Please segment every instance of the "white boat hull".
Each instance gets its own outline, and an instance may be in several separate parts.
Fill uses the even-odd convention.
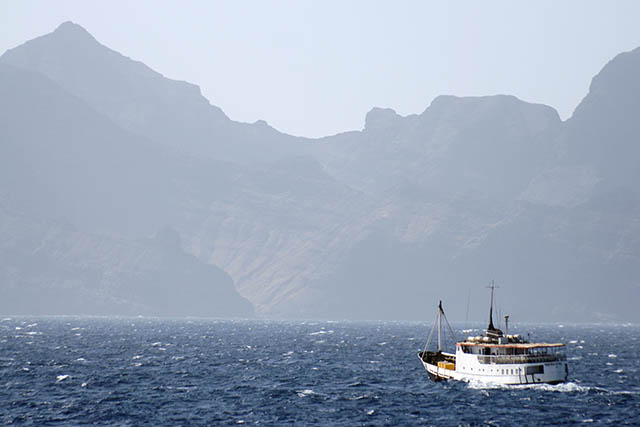
[[[485,365],[484,371],[474,373],[448,369],[427,363],[421,360],[423,365],[431,377],[434,381],[445,380],[456,380],[468,382],[478,382],[492,384],[510,385],[525,384],[534,384],[543,383],[554,384],[566,381],[568,376],[568,370],[566,362],[553,362],[555,363],[534,364],[537,366],[544,365],[543,372],[531,373],[527,374],[527,364],[509,365]],[[517,374],[504,374],[501,372],[517,372]]]

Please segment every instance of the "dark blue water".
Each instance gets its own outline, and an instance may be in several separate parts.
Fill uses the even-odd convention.
[[[425,323],[282,322],[151,319],[39,318],[12,317],[0,321],[0,419],[3,423],[60,424],[254,424],[403,425],[460,425],[640,424],[640,328],[636,326],[529,326],[518,330],[532,333],[532,339],[567,342],[571,381],[561,385],[487,386],[454,382],[432,383],[416,357],[431,327]]]

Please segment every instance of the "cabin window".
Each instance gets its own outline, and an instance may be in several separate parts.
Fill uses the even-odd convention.
[[[544,365],[535,365],[531,366],[527,366],[525,372],[527,375],[534,374],[543,374],[544,372]]]

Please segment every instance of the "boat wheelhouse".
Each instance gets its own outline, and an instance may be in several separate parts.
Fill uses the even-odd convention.
[[[566,381],[568,376],[568,368],[564,343],[532,343],[525,340],[519,335],[508,335],[508,316],[505,316],[505,333],[493,326],[493,292],[495,287],[492,283],[489,325],[484,336],[471,336],[464,340],[456,343],[455,354],[442,351],[442,336],[443,318],[452,337],[454,333],[447,320],[440,301],[435,322],[423,351],[418,353],[420,360],[432,379],[436,381],[449,379],[504,384],[560,383]],[[435,330],[438,331],[437,351],[427,351]]]

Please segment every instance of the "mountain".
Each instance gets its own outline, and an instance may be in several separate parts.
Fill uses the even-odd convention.
[[[206,262],[213,262],[232,276],[240,293],[250,299],[260,313],[288,317],[294,314],[304,316],[304,312],[297,312],[302,300],[315,305],[314,294],[307,284],[331,271],[368,222],[362,220],[367,208],[372,208],[372,201],[366,196],[337,181],[327,174],[316,160],[308,157],[293,157],[246,170],[237,176],[234,182],[234,191],[193,212],[179,230],[191,242],[190,251]]]
[[[404,317],[420,318],[420,301],[444,298],[458,315],[464,314],[464,295],[476,288],[477,277],[497,277],[510,288],[503,294],[503,306],[518,307],[518,314],[530,319],[540,319],[542,309],[547,319],[617,320],[634,318],[634,302],[640,297],[640,245],[638,225],[640,201],[635,183],[638,179],[638,102],[640,49],[617,56],[594,78],[590,91],[569,121],[562,123],[553,109],[524,103],[512,97],[437,98],[422,115],[402,117],[389,110],[375,109],[368,115],[364,131],[324,139],[325,150],[321,155],[329,171],[359,188],[386,197],[385,216],[369,234],[345,254],[338,269],[310,286],[343,296],[318,310],[340,316],[350,313],[361,318],[374,311],[379,317],[393,318],[399,305],[405,310]]]
[[[566,163],[579,163],[591,165],[595,174],[602,180],[602,185],[608,188],[623,188],[627,191],[638,193],[635,183],[640,177],[640,165],[637,160],[640,156],[640,144],[637,139],[640,132],[640,124],[637,119],[640,103],[640,48],[622,53],[609,62],[592,80],[588,94],[576,109],[573,115],[566,123]]]
[[[196,258],[183,252],[171,229],[162,230],[155,238],[132,241],[82,233],[66,223],[41,221],[15,214],[0,206],[0,293],[0,312],[7,314],[47,314],[201,316],[251,316],[253,311],[250,303],[238,295],[229,276],[216,267],[199,262]]]
[[[82,229],[109,232],[119,231],[125,234],[136,231],[146,236],[178,216],[174,185],[167,173],[168,166],[159,150],[151,150],[149,141],[126,132],[42,75],[0,63],[0,131],[2,138],[0,149],[0,191],[5,202],[31,215],[66,219]]]
[[[217,107],[212,105],[202,96],[199,87],[189,83],[166,78],[140,62],[132,60],[102,45],[82,27],[71,22],[65,22],[50,34],[34,39],[4,53],[0,58],[0,62],[44,75],[97,111],[103,113],[121,128],[167,146],[177,148],[186,153],[243,163],[277,159],[294,151],[304,149],[301,139],[282,134],[261,121],[251,124],[239,123],[231,120]]]
[[[183,169],[195,173],[189,166],[193,164],[158,148],[145,139],[123,130],[42,75],[0,63],[0,234],[0,278],[1,310],[6,313],[73,314],[154,314],[159,315],[244,316],[252,314],[252,306],[235,291],[231,278],[215,266],[205,264],[176,247],[162,247],[157,240],[141,240],[133,236],[149,235],[176,221],[188,199],[175,171]],[[219,172],[206,174],[211,179],[207,193],[216,193],[215,177]]]
[[[562,123],[555,109],[504,95],[476,97],[439,96],[421,113],[402,117],[390,109],[374,108],[366,115],[364,129],[312,140],[285,135],[263,123],[236,123],[205,99],[194,85],[169,79],[143,65],[103,46],[78,25],[67,22],[51,33],[8,51],[0,58],[0,202],[7,211],[0,222],[7,243],[34,232],[31,246],[4,245],[5,259],[29,258],[44,241],[48,261],[32,271],[6,261],[0,289],[15,288],[19,278],[43,284],[83,283],[83,289],[106,286],[109,298],[125,298],[128,312],[145,304],[149,313],[162,304],[152,301],[148,276],[171,293],[182,277],[198,289],[211,276],[208,301],[214,301],[218,292],[231,300],[228,307],[241,307],[218,268],[231,276],[236,289],[262,316],[370,319],[426,319],[437,299],[445,300],[451,318],[464,319],[470,294],[471,319],[486,317],[485,283],[494,278],[501,286],[497,302],[522,320],[639,321],[634,303],[640,296],[640,246],[637,150],[640,50],[616,56],[594,79],[589,92],[570,119]],[[78,241],[90,241],[81,263],[69,263]],[[146,291],[121,296],[119,289],[139,285]],[[119,270],[129,259],[140,259],[141,265]],[[157,249],[158,239],[176,250]],[[85,275],[85,265],[103,273]],[[158,262],[143,261],[149,250]],[[7,226],[20,218],[21,227]]]
[[[466,97],[440,96],[420,115],[401,117],[391,110],[374,109],[367,114],[364,131],[326,138],[315,147],[321,160],[329,172],[357,188],[372,192],[383,190],[408,182],[423,186],[428,189],[448,194],[471,191],[499,199],[512,198],[524,189],[531,177],[543,169],[553,160],[557,150],[555,139],[561,124],[558,113],[550,107],[526,103],[512,96]]]

